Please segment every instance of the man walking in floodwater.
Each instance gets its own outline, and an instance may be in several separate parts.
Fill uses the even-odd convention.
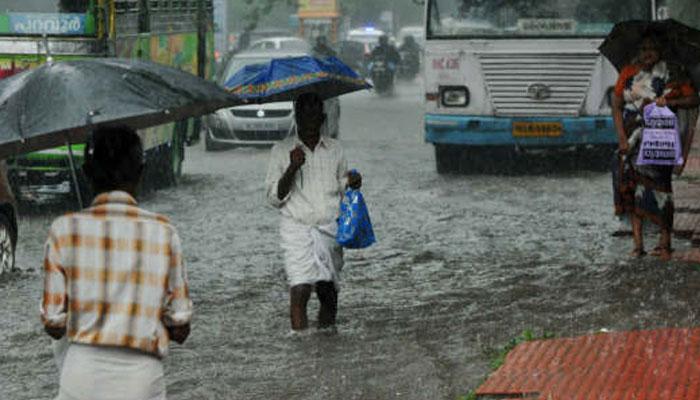
[[[59,366],[61,373],[58,400],[99,400],[103,399],[158,400],[166,398],[162,359],[167,353],[170,339],[182,344],[189,334],[192,309],[185,270],[182,263],[180,238],[166,217],[139,209],[134,198],[143,170],[143,149],[139,136],[129,128],[101,128],[94,132],[86,147],[84,171],[97,195],[90,208],[56,219],[49,230],[44,263],[44,291],[41,306],[41,317],[46,332],[54,339],[67,339],[68,347]]]
[[[342,248],[335,242],[340,203],[346,185],[356,189],[361,186],[361,176],[357,173],[348,173],[346,160],[342,149],[338,142],[320,133],[325,119],[323,102],[319,96],[313,93],[300,95],[295,103],[295,115],[297,126],[297,136],[291,136],[273,147],[266,180],[267,196],[271,204],[280,209],[282,215],[280,228],[281,244],[284,252],[285,270],[290,288],[290,315],[292,331],[297,332],[308,328],[307,305],[314,288],[320,302],[318,328],[334,328],[336,323],[339,277],[343,262]]]

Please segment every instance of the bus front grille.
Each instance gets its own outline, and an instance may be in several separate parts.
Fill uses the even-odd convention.
[[[500,54],[480,54],[479,59],[490,97],[496,115],[519,117],[552,116],[578,116],[590,86],[592,75],[599,58],[598,54]]]

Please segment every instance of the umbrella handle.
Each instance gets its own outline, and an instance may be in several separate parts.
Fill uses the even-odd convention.
[[[66,141],[66,145],[68,149],[70,169],[74,187],[75,189],[78,202],[80,209],[84,209],[84,205],[78,181],[75,163],[74,155],[70,141]]]

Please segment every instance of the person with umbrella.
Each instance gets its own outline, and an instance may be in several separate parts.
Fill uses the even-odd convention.
[[[192,309],[186,272],[182,263],[181,244],[178,234],[167,218],[139,208],[134,198],[143,170],[143,149],[140,138],[133,129],[124,127],[98,128],[88,141],[83,169],[97,195],[90,208],[58,218],[52,223],[47,240],[44,263],[44,289],[41,305],[41,318],[46,332],[54,339],[67,341],[67,348],[57,351],[60,374],[59,400],[140,399],[166,399],[162,360],[167,353],[170,340],[183,344],[189,333]]]
[[[349,173],[343,150],[339,143],[320,133],[325,117],[322,98],[315,93],[300,94],[295,102],[295,116],[297,124],[297,135],[287,138],[273,147],[266,177],[267,196],[270,203],[281,211],[282,216],[280,228],[281,243],[284,253],[285,269],[290,289],[290,319],[293,333],[308,328],[307,304],[314,289],[320,302],[318,321],[319,328],[334,328],[336,322],[339,280],[339,276],[343,263],[342,249],[335,240],[340,203],[346,185],[357,190],[362,185],[360,173]]]
[[[667,106],[673,109],[697,107],[700,102],[697,91],[683,73],[683,66],[673,62],[673,53],[664,53],[664,43],[668,43],[668,35],[660,29],[648,26],[639,37],[636,56],[622,68],[613,94],[612,111],[619,142],[619,160],[616,164],[613,176],[615,188],[615,210],[618,215],[628,214],[631,218],[634,246],[631,256],[638,257],[645,255],[643,240],[643,221],[648,220],[659,226],[661,234],[658,244],[652,253],[664,260],[671,259],[671,236],[673,225],[672,166],[646,165],[635,165],[640,147],[643,125],[643,108],[653,101],[659,106]],[[601,47],[601,51],[606,54],[615,35],[614,29],[608,40]],[[612,61],[619,60],[609,56]]]

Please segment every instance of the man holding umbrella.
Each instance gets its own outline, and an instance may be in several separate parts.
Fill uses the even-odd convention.
[[[83,169],[97,195],[90,208],[58,218],[52,225],[47,240],[44,264],[44,289],[41,307],[41,318],[46,332],[54,339],[67,338],[68,345],[62,360],[59,352],[60,382],[58,400],[141,399],[166,399],[162,360],[167,353],[170,340],[183,344],[189,333],[192,310],[186,272],[182,263],[181,244],[178,234],[167,218],[138,208],[134,199],[143,169],[143,150],[140,139],[134,130],[124,127],[97,128],[88,142]]]
[[[267,196],[270,203],[280,209],[282,216],[280,230],[282,247],[284,251],[285,270],[290,288],[290,309],[291,329],[296,332],[308,328],[306,308],[312,292],[315,291],[321,304],[318,319],[318,328],[333,328],[336,322],[339,276],[343,263],[342,249],[335,241],[340,202],[346,185],[356,189],[361,186],[361,175],[347,172],[347,163],[342,149],[338,142],[320,134],[325,118],[322,99],[314,92],[299,95],[295,103],[295,115],[297,123],[297,136],[291,136],[273,147],[266,180]]]

